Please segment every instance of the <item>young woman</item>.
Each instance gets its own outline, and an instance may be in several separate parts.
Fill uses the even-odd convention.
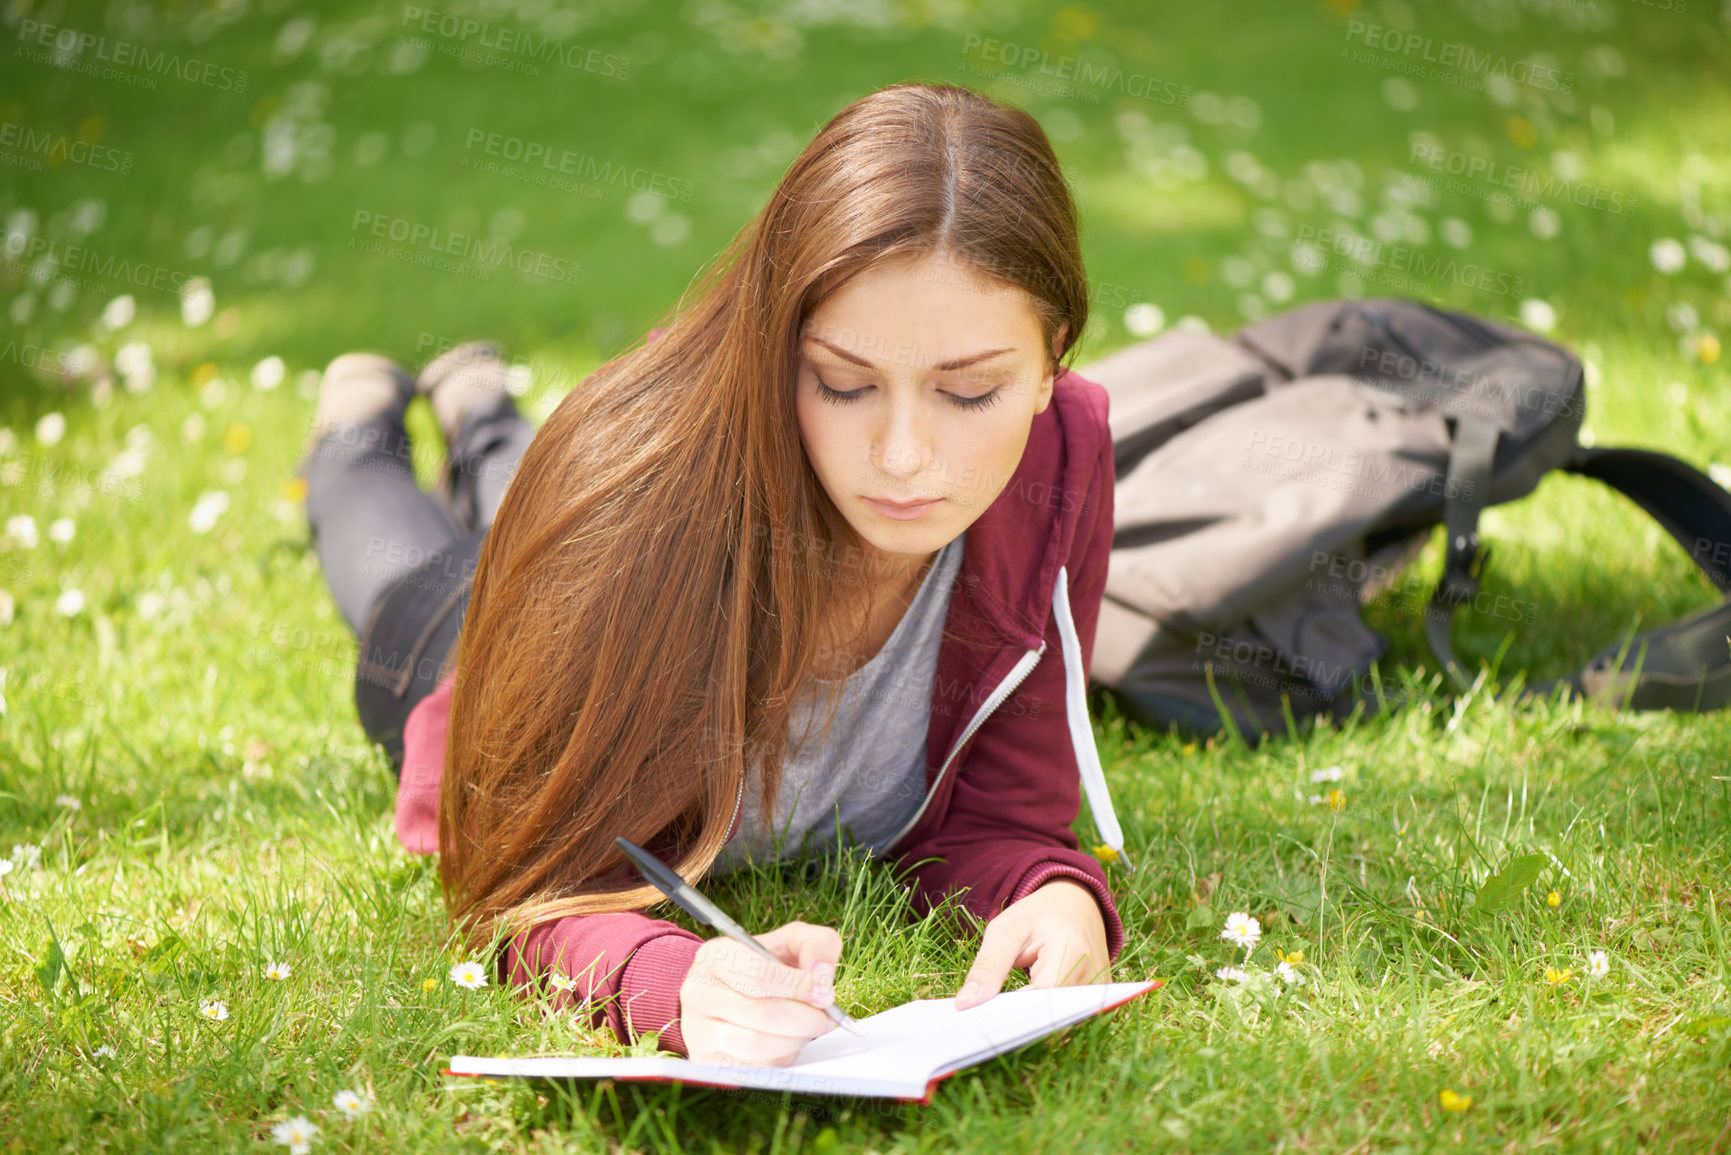
[[[512,405],[497,349],[465,345],[435,360],[419,377],[372,354],[345,354],[328,369],[308,475],[308,515],[332,592],[362,639],[356,699],[366,730],[401,762],[396,827],[406,847],[438,854],[448,910],[473,944],[501,943],[500,977],[582,1001],[624,1041],[658,1030],[660,1047],[699,1060],[784,1065],[825,1030],[842,943],[835,929],[794,921],[759,936],[784,962],[772,968],[722,936],[706,939],[643,912],[662,898],[616,850],[619,834],[650,848],[689,880],[847,837],[907,870],[919,914],[951,895],[987,925],[958,999],[963,1009],[993,996],[1016,966],[1037,986],[1107,981],[1124,936],[1101,862],[1071,832],[1085,787],[1109,859],[1123,848],[1092,740],[1084,694],[1113,531],[1113,459],[1104,389],[1061,366],[1086,324],[1088,304],[1073,201],[1046,137],[1031,116],[960,87],[908,83],[870,94],[835,115],[791,166],[762,210],[650,339],[598,368],[533,433]],[[451,449],[442,501],[415,489],[400,418],[415,388],[428,392]]]

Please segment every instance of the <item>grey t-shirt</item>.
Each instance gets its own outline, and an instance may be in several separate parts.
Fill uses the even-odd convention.
[[[881,851],[922,804],[925,793],[926,749],[937,657],[951,592],[963,555],[965,531],[941,549],[890,638],[866,664],[842,681],[812,679],[789,715],[789,746],[772,826],[759,811],[759,783],[754,775],[745,786],[739,829],[719,854],[711,873],[726,874],[748,860],[767,861],[798,854],[803,846],[817,850],[835,844],[838,818],[859,844]],[[841,696],[826,744],[822,743],[823,696],[839,691]]]

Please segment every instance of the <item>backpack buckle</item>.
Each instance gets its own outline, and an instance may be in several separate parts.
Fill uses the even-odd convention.
[[[1443,605],[1454,606],[1474,598],[1480,590],[1480,578],[1490,554],[1489,547],[1481,544],[1477,530],[1449,539],[1445,555],[1444,570],[1439,580],[1433,601]]]

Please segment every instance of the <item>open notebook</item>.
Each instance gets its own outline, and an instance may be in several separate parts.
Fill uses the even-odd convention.
[[[952,997],[915,1000],[858,1021],[860,1038],[839,1027],[809,1042],[793,1065],[782,1067],[705,1064],[673,1056],[488,1058],[460,1055],[452,1057],[446,1072],[453,1075],[646,1080],[830,1095],[893,1098],[929,1103],[934,1085],[947,1075],[1016,1049],[1071,1024],[1104,1012],[1162,984],[1158,980],[1005,991],[965,1011],[957,1011]]]

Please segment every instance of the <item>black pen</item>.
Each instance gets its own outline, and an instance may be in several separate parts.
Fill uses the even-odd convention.
[[[735,921],[652,854],[623,837],[616,837],[615,843],[637,866],[646,879],[692,916],[759,954],[770,962],[783,965],[782,961]],[[855,1022],[832,1001],[822,1009],[833,1022],[857,1036],[861,1034]]]

